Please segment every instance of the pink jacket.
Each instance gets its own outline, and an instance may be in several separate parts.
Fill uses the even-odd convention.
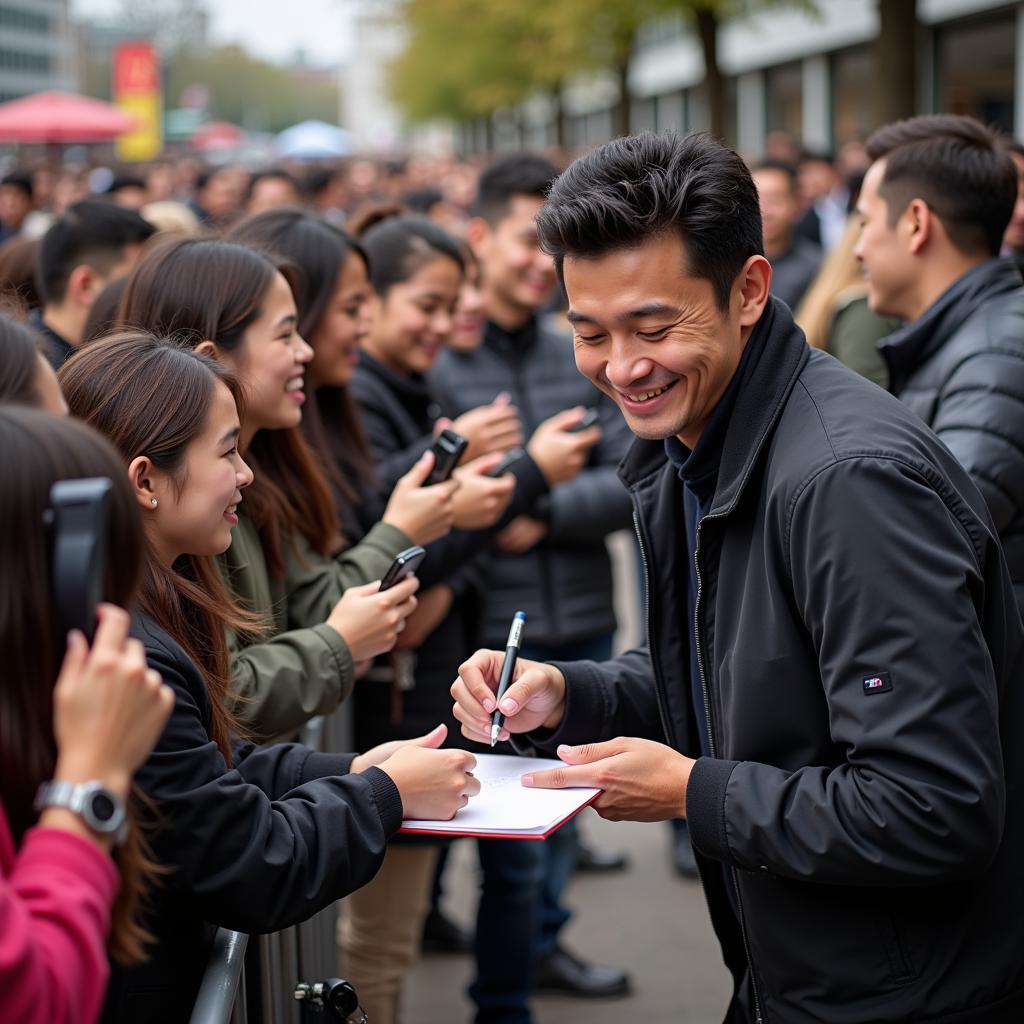
[[[36,827],[30,830],[16,854],[6,816],[0,805],[0,1024],[80,1024],[98,1019],[109,973],[105,946],[110,920],[110,910],[120,881],[112,859],[87,840],[58,829]]]

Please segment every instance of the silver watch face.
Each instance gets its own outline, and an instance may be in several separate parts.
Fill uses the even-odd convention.
[[[95,791],[90,795],[88,805],[89,810],[96,822],[108,827],[117,828],[116,820],[119,816],[123,816],[123,811],[110,792],[105,789],[100,789]]]

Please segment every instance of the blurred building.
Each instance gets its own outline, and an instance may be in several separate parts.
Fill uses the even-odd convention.
[[[73,89],[75,85],[74,50],[67,0],[0,0],[0,103],[47,89]]]
[[[887,70],[877,66],[871,45],[879,32],[878,0],[817,0],[817,14],[798,9],[768,9],[724,23],[718,40],[719,63],[725,78],[725,140],[750,157],[762,153],[769,134],[783,131],[805,147],[824,151],[865,136],[873,129],[871,99],[875,79]],[[917,0],[916,105],[919,112],[945,111],[970,115],[1024,138],[1024,3],[995,0]],[[702,84],[704,69],[701,47],[683,11],[657,18],[638,33],[629,73],[631,129],[701,130],[708,126]],[[562,94],[564,140],[572,148],[594,145],[609,139],[618,89],[614,76],[596,75],[574,81]],[[553,145],[557,137],[553,104],[540,95],[516,111],[497,112],[487,132],[478,125],[463,126],[459,136],[465,150],[479,151],[488,137],[499,147]]]

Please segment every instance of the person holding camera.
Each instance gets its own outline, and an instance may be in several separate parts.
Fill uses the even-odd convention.
[[[141,643],[128,637],[129,617],[119,606],[102,604],[92,645],[78,630],[62,636],[53,577],[61,578],[61,565],[48,572],[55,539],[43,528],[53,485],[68,478],[107,477],[113,482],[106,575],[110,585],[105,596],[127,607],[133,603],[142,548],[141,532],[118,458],[99,436],[80,424],[29,408],[0,404],[0,446],[5,453],[5,483],[0,492],[0,656],[4,667],[0,679],[0,987],[3,1019],[26,1024],[91,1024],[100,1012],[109,973],[107,952],[125,963],[141,959],[146,934],[138,918],[138,901],[153,879],[129,801],[133,777],[156,743],[173,707],[173,693],[147,665]]]

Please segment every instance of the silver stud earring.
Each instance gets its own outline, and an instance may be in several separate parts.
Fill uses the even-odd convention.
[[[156,508],[158,505],[158,499],[155,497],[151,497],[150,502],[152,508]]]

